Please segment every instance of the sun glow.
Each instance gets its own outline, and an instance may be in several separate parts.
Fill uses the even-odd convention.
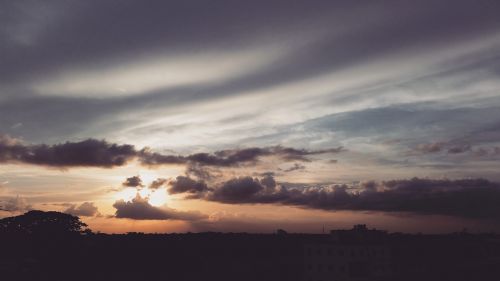
[[[148,201],[151,205],[156,206],[161,206],[167,203],[168,199],[168,196],[166,190],[162,189],[158,189],[158,190],[153,191],[150,193]]]
[[[168,200],[168,196],[166,190],[162,188],[156,190],[152,190],[148,188],[137,189],[133,188],[126,188],[114,194],[115,200],[123,200],[128,202],[131,201],[138,195],[142,198],[146,198],[150,204],[157,207],[166,204]]]

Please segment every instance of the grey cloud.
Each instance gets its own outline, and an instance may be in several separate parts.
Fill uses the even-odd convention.
[[[206,181],[212,180],[212,179],[217,177],[221,177],[222,175],[221,171],[217,168],[213,167],[209,167],[202,165],[198,163],[189,163],[186,168],[185,172],[187,176],[191,176],[201,180]]]
[[[0,211],[17,212],[28,211],[32,209],[32,207],[25,198],[18,196],[14,197],[0,197]]]
[[[421,144],[417,145],[416,150],[423,153],[433,153],[442,151],[444,143],[440,142],[435,142],[431,143]]]
[[[142,179],[138,176],[134,176],[127,178],[122,184],[122,186],[127,187],[143,187]]]
[[[190,178],[190,177],[183,176],[179,176],[174,180],[169,182],[169,186],[168,190],[169,194],[186,193],[195,193],[204,192],[208,190],[208,188],[206,184],[202,181],[196,181]]]
[[[226,182],[218,188],[214,190],[213,194],[210,195],[210,200],[227,203],[240,203],[244,202],[248,200],[249,201],[245,203],[252,203],[252,202],[257,194],[258,196],[260,191],[264,190],[264,188],[259,181],[254,179],[250,177],[244,177],[240,178],[235,178],[230,180]]]
[[[154,1],[146,6],[133,1],[121,1],[120,6],[113,2],[91,1],[55,1],[42,5],[36,1],[25,1],[21,4],[6,3],[2,5],[0,51],[1,56],[0,79],[7,87],[1,94],[11,96],[0,104],[0,119],[5,121],[0,129],[6,131],[14,124],[25,124],[15,132],[32,140],[54,141],[58,137],[73,137],[88,129],[98,134],[107,133],[106,129],[125,127],[136,120],[128,120],[118,126],[117,114],[149,108],[162,108],[249,91],[300,80],[365,62],[394,51],[420,46],[432,50],[437,46],[450,46],[456,41],[479,35],[485,36],[497,30],[500,22],[495,12],[499,6],[495,1],[483,0],[478,2],[445,0],[438,3],[434,1],[375,3],[352,3],[348,1],[294,1],[293,6],[287,1],[254,1],[236,4],[231,1],[218,1],[207,3],[176,1]],[[84,99],[73,98],[37,97],[22,85],[36,82],[44,73],[63,73],[74,68],[99,69],[148,54],[175,56],[182,52],[197,53],[215,50],[235,50],[251,42],[271,43],[307,42],[307,44],[296,44],[288,54],[259,70],[217,85],[190,85],[182,88],[158,90],[141,97]],[[15,36],[35,34],[30,46],[18,46]],[[318,31],[317,38],[307,38],[311,31]],[[25,26],[40,27],[26,33]]]
[[[120,4],[89,1],[84,3],[74,2],[70,5],[48,5],[52,10],[63,10],[68,16],[58,18],[59,22],[39,37],[35,44],[36,48],[20,48],[12,43],[11,36],[5,36],[3,52],[6,59],[2,73],[5,80],[29,75],[49,69],[62,69],[72,64],[88,64],[89,59],[96,64],[104,59],[115,60],[143,52],[165,48],[173,53],[185,49],[199,50],[224,47],[238,47],[260,38],[268,37],[276,32],[291,35],[308,31],[313,28],[329,31],[321,42],[299,51],[267,71],[276,74],[271,76],[266,72],[246,83],[250,85],[268,83],[273,80],[290,80],[315,73],[336,64],[345,64],[383,52],[389,52],[391,46],[408,47],[421,42],[444,42],[473,33],[483,33],[495,28],[500,23],[493,12],[496,4],[491,1],[483,1],[479,4],[472,5],[466,1],[445,1],[438,3],[426,1],[406,3],[391,1],[391,11],[384,8],[389,4],[365,3],[356,5],[347,1],[295,1],[293,5],[286,1],[276,1],[272,3],[260,1],[236,5],[230,1],[216,1],[212,3],[187,3],[180,1],[154,1],[146,7],[133,1],[124,1]],[[16,23],[22,19],[26,22],[34,20],[23,11],[40,7],[35,1],[23,9],[14,9],[8,5],[4,25],[12,28],[8,35],[16,32]],[[46,19],[42,18],[33,24],[44,24]],[[342,24],[347,28],[329,28]],[[390,17],[398,13],[401,17]]]
[[[138,158],[143,165],[151,166],[169,164],[184,164],[223,167],[236,166],[244,164],[255,164],[260,157],[275,156],[287,161],[311,161],[307,156],[329,153],[338,153],[344,151],[343,147],[319,150],[309,150],[278,146],[272,147],[238,149],[217,151],[213,153],[198,153],[185,156],[177,155],[168,155],[152,152],[148,149],[137,150],[133,145],[110,143],[104,140],[89,139],[77,142],[68,142],[51,145],[27,145],[18,140],[5,136],[0,135],[0,162],[15,162],[64,168],[75,167],[97,167],[110,168],[127,164],[130,160]],[[129,186],[141,186],[140,178],[133,177],[123,184]]]
[[[394,106],[335,114],[307,121],[303,125],[311,129],[336,131],[345,133],[347,137],[374,136],[383,135],[387,138],[391,136],[396,136],[400,139],[404,137],[415,137],[419,139],[428,138],[423,133],[430,135],[434,138],[441,139],[464,139],[464,135],[468,135],[481,130],[485,130],[496,124],[500,119],[497,113],[500,109],[497,107],[489,107],[475,108],[471,107],[455,108],[446,108],[438,109],[415,104],[414,105],[398,106]],[[413,128],[409,132],[408,128]]]
[[[285,172],[290,172],[299,170],[303,170],[307,168],[303,165],[299,163],[294,163],[294,165],[293,166],[283,170]]]
[[[369,181],[358,186],[336,185],[297,186],[289,187],[284,184],[268,185],[265,181],[249,177],[233,178],[216,187],[210,192],[199,195],[206,200],[234,204],[278,204],[328,210],[350,210],[396,212],[406,212],[422,214],[434,214],[487,219],[500,219],[500,208],[498,204],[500,197],[500,184],[481,179],[445,180],[422,179],[416,178],[409,180],[395,180],[380,182]]]
[[[342,147],[317,150],[296,149],[294,148],[279,146],[261,148],[257,147],[240,149],[223,150],[212,153],[198,153],[185,156],[164,155],[159,153],[154,153],[147,150],[141,151],[140,159],[143,164],[148,165],[176,164],[183,163],[196,163],[200,165],[225,167],[256,163],[260,157],[275,156],[287,161],[311,161],[309,157],[310,156],[329,153],[339,153],[346,150]]]
[[[457,145],[453,146],[448,149],[448,153],[453,154],[458,154],[466,152],[471,150],[471,145],[467,144],[462,144],[464,145]]]
[[[456,144],[445,142],[432,142],[430,143],[418,144],[414,150],[413,152],[421,153],[424,154],[428,154],[439,153],[443,151],[445,151],[449,154],[460,154],[472,150],[472,146],[469,144]]]
[[[129,203],[123,200],[119,200],[114,203],[113,206],[116,210],[115,217],[120,218],[127,218],[137,220],[183,220],[192,221],[199,220],[207,218],[206,216],[198,212],[185,212],[165,207],[157,207],[153,206],[149,203],[147,198],[142,198],[138,193],[135,198],[133,198]]]
[[[165,185],[168,181],[168,179],[163,178],[159,178],[155,180],[149,185],[150,190],[151,189],[157,189]]]
[[[18,162],[37,165],[41,165],[59,167],[74,167],[79,166],[96,167],[105,167],[109,168],[124,165],[129,160],[134,157],[136,153],[133,146],[112,144],[102,140],[98,140],[90,139],[78,142],[69,142],[53,145],[26,145],[16,141],[9,140],[5,137],[0,139],[0,162]]]
[[[85,216],[90,217],[99,215],[98,209],[97,206],[95,206],[93,202],[85,202],[81,204],[80,205],[72,204],[63,212],[76,216]]]

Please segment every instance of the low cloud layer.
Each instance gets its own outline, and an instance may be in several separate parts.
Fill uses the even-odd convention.
[[[177,155],[167,155],[153,152],[146,148],[138,151],[133,145],[110,143],[104,140],[89,139],[77,142],[68,142],[52,145],[27,145],[16,139],[0,135],[0,163],[12,162],[65,168],[76,167],[95,167],[110,168],[127,164],[131,159],[138,159],[143,165],[152,166],[171,164],[196,164],[210,166],[226,167],[257,163],[260,157],[273,156],[278,157],[284,161],[311,161],[309,156],[330,153],[338,153],[344,151],[342,147],[320,150],[309,150],[278,146],[261,148],[252,148],[225,150],[217,151],[213,153],[198,153],[185,156]],[[132,182],[123,184],[127,186],[134,186]]]
[[[241,149],[220,150],[213,153],[198,153],[185,156],[162,155],[158,153],[152,153],[146,150],[142,150],[140,159],[143,164],[150,165],[172,164],[187,163],[195,163],[208,166],[214,166],[225,167],[236,166],[242,164],[256,163],[260,157],[276,156],[285,161],[302,161],[307,162],[311,161],[309,157],[314,155],[330,153],[338,153],[344,151],[342,147],[319,150],[314,150],[298,149],[280,146],[279,146],[261,148],[257,147]]]
[[[123,165],[137,155],[133,145],[121,145],[109,143],[103,140],[90,139],[78,142],[69,142],[52,145],[27,145],[15,139],[3,136],[0,136],[0,162],[14,162],[65,168],[68,167],[98,167],[109,168]]]
[[[98,209],[97,206],[95,206],[93,202],[85,202],[79,205],[73,204],[68,207],[64,212],[75,216],[86,216],[91,217],[99,215]]]
[[[168,193],[172,194],[183,193],[197,193],[204,192],[208,190],[207,184],[202,181],[197,181],[185,176],[179,176],[174,180],[169,183]]]
[[[350,210],[396,212],[408,212],[422,214],[434,214],[473,218],[500,219],[500,184],[481,179],[447,180],[414,179],[408,180],[398,180],[379,182],[369,182],[356,186],[339,185],[291,187],[284,185],[277,184],[272,176],[269,175],[263,178],[242,177],[230,179],[211,190],[200,191],[198,197],[206,200],[232,204],[280,204],[327,210]]]
[[[138,220],[183,220],[192,221],[206,218],[206,216],[198,212],[191,212],[177,211],[177,210],[165,207],[155,207],[148,202],[148,198],[143,198],[138,194],[130,201],[119,200],[114,203],[113,206],[116,210],[115,217],[120,218],[126,218]]]

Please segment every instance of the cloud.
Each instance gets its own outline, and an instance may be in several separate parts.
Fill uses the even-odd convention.
[[[471,151],[472,147],[470,144],[459,144],[448,142],[430,142],[432,143],[428,143],[418,144],[416,147],[413,152],[417,152],[419,154],[428,154],[439,153],[446,150],[448,154],[459,154],[464,153],[468,151]],[[413,154],[415,153],[411,153],[409,154]]]
[[[42,145],[26,145],[17,140],[4,136],[0,138],[0,162],[18,162],[30,164],[48,166],[65,168],[66,167],[98,167],[109,168],[117,166],[121,166],[125,164],[136,155],[136,151],[132,145],[121,145],[109,143],[103,140],[88,139],[80,142],[69,142],[52,145],[40,144]]]
[[[157,207],[153,206],[148,202],[148,198],[143,198],[138,194],[130,201],[119,200],[114,203],[113,206],[116,210],[115,217],[120,218],[127,218],[137,220],[185,220],[189,221],[200,220],[208,217],[198,212],[185,212],[165,207]]]
[[[168,181],[168,179],[163,178],[159,178],[155,180],[149,185],[150,190],[151,189],[157,189],[165,185]]]
[[[127,178],[122,184],[122,186],[127,187],[143,187],[142,179],[138,176],[134,176]]]
[[[68,142],[51,145],[42,144],[36,145],[28,145],[16,139],[0,134],[0,162],[15,162],[64,168],[77,167],[96,167],[109,168],[126,165],[131,159],[138,159],[143,165],[152,166],[170,164],[183,164],[207,166],[226,167],[248,164],[255,164],[261,157],[270,156],[275,156],[285,161],[311,161],[307,156],[329,153],[338,153],[344,151],[342,147],[319,150],[309,150],[278,146],[273,147],[236,149],[215,151],[214,153],[196,153],[185,156],[177,155],[169,155],[153,152],[148,147],[137,151],[133,145],[110,143],[104,140],[89,139],[77,142]],[[130,180],[141,180],[135,177]],[[124,184],[138,184],[132,182]]]
[[[417,145],[416,149],[415,150],[422,153],[433,153],[440,152],[445,144],[446,143],[440,142],[432,142],[434,143],[429,143],[421,144]]]
[[[227,203],[239,203],[247,201],[250,203],[257,197],[260,197],[260,193],[264,188],[259,181],[254,179],[250,177],[241,177],[232,179],[226,182],[219,187],[215,189],[213,193],[209,195],[209,200]]]
[[[86,216],[90,217],[99,215],[99,214],[97,206],[95,206],[93,202],[85,202],[79,205],[73,204],[72,204],[63,212],[76,216]]]
[[[237,166],[243,164],[249,164],[256,163],[260,157],[267,157],[274,156],[286,161],[303,161],[307,162],[311,161],[308,156],[331,153],[339,153],[346,150],[342,147],[333,148],[318,150],[311,150],[301,149],[279,146],[267,147],[262,148],[256,147],[240,149],[234,149],[222,150],[211,153],[198,153],[185,156],[162,155],[162,154],[150,152],[149,150],[142,150],[140,158],[141,162],[146,165],[178,164],[183,163],[195,163],[200,165],[224,167]]]
[[[307,168],[303,165],[299,163],[294,163],[294,165],[293,166],[283,170],[285,172],[290,172],[299,170],[303,170]]]
[[[215,167],[209,167],[195,163],[189,163],[186,167],[186,168],[185,172],[187,176],[192,176],[198,179],[206,181],[211,180],[214,178],[223,176],[222,175],[222,173],[219,168]]]
[[[17,212],[19,212],[28,211],[32,209],[32,207],[25,198],[18,196],[14,197],[0,198],[0,211]]]
[[[169,182],[169,186],[168,190],[169,194],[186,193],[198,193],[207,191],[208,189],[207,185],[202,181],[196,181],[190,178],[191,177],[181,176],[176,176],[178,177],[174,180]]]
[[[350,210],[396,212],[408,212],[422,214],[434,214],[473,218],[500,219],[500,184],[483,179],[441,180],[424,179],[414,178],[410,180],[395,180],[379,182],[369,181],[356,186],[351,186],[338,184],[330,185],[295,185],[277,184],[272,176],[269,175],[261,179],[248,177],[233,178],[215,187],[211,190],[204,190],[198,197],[211,201],[234,204],[277,204],[297,206],[308,208],[328,210]]]
[[[471,145],[467,144],[463,144],[461,145],[455,145],[451,147],[448,149],[448,153],[453,154],[458,154],[466,152],[471,150]]]

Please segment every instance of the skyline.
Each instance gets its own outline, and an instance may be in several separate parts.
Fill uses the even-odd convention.
[[[465,227],[474,231],[500,231],[500,51],[500,4],[490,0],[470,1],[322,1],[153,1],[146,3],[127,1],[2,1],[0,11],[0,217],[15,215],[31,209],[54,210],[79,215],[93,230],[107,232],[155,232],[222,231],[272,232],[279,227],[294,232],[320,232],[323,226],[334,229],[364,223],[384,230],[412,232],[452,232]]]

